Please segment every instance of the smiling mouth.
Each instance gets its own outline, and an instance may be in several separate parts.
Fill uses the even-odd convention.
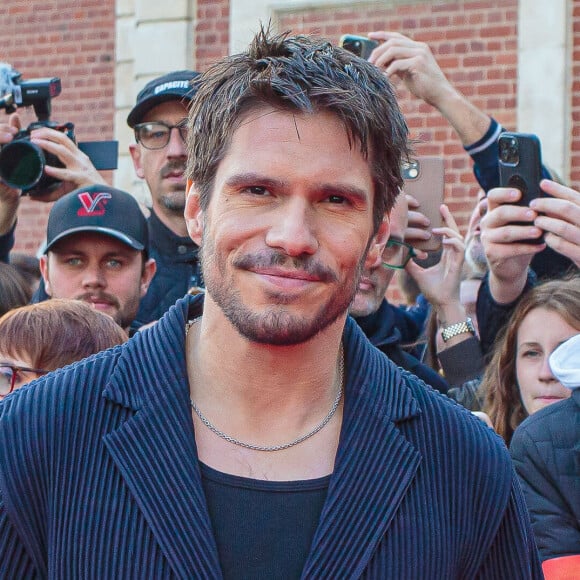
[[[317,276],[302,270],[282,270],[274,268],[263,268],[261,269],[251,270],[256,274],[264,277],[273,278],[278,278],[282,280],[294,280],[298,282],[319,282],[322,280]]]
[[[300,293],[309,289],[322,280],[318,277],[303,271],[292,270],[288,271],[283,271],[276,269],[260,269],[250,271],[258,276],[269,288],[276,288],[276,292],[281,292],[285,294],[292,294],[296,292]]]

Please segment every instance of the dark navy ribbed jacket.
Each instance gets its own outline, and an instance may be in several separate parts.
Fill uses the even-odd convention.
[[[0,404],[0,577],[14,579],[34,577],[119,579],[170,578],[221,578],[219,562],[203,493],[192,422],[184,352],[184,321],[201,309],[201,296],[179,301],[157,325],[138,334],[126,344],[45,376],[15,392]],[[343,423],[337,456],[320,522],[303,572],[303,578],[484,579],[519,579],[542,578],[528,516],[506,449],[495,434],[465,410],[395,366],[369,343],[352,319],[348,320],[344,336],[347,374]]]

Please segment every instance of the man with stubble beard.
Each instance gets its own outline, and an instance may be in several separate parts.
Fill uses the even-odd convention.
[[[150,191],[152,203],[151,214],[148,220],[151,256],[157,261],[157,272],[146,295],[141,301],[136,320],[143,324],[159,319],[171,305],[191,288],[202,285],[197,256],[198,248],[188,235],[184,218],[185,196],[186,183],[184,174],[186,162],[186,146],[188,106],[194,94],[190,82],[199,74],[193,71],[183,70],[169,73],[150,81],[138,94],[135,106],[128,115],[127,123],[134,131],[136,143],[130,145],[130,152],[137,176],[145,180]]]
[[[48,297],[53,298],[82,300],[95,309],[110,315],[129,335],[134,327],[134,321],[141,298],[145,295],[156,271],[155,260],[150,257],[147,225],[146,220],[137,202],[129,193],[104,185],[98,184],[79,188],[60,198],[53,206],[48,218],[46,242],[40,261],[41,273]]]

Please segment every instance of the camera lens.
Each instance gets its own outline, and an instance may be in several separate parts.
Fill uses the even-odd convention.
[[[503,163],[515,165],[519,162],[519,151],[518,140],[513,137],[507,137],[501,138],[499,142],[499,153],[500,159]]]
[[[36,145],[26,140],[18,140],[5,145],[0,151],[0,178],[8,185],[16,189],[29,189],[39,182],[43,174],[45,159],[42,149]]]

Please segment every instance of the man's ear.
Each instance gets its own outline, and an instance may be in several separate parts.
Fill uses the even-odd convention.
[[[365,269],[372,269],[378,267],[380,264],[383,252],[390,235],[390,224],[389,215],[385,214],[377,232],[373,237],[370,242],[365,262]]]
[[[40,257],[39,262],[39,266],[44,283],[45,291],[47,295],[51,296],[52,293],[48,276],[48,256],[45,254]]]
[[[144,173],[141,158],[141,149],[137,143],[133,143],[129,145],[129,151],[133,162],[134,168],[136,174],[140,179],[144,179]]]
[[[152,280],[156,272],[156,263],[155,259],[151,258],[145,262],[143,269],[141,278],[140,291],[140,297],[143,298],[146,294]]]
[[[203,234],[204,218],[204,213],[200,206],[199,193],[191,180],[187,180],[186,197],[186,204],[184,214],[189,235],[194,242],[200,247]]]

